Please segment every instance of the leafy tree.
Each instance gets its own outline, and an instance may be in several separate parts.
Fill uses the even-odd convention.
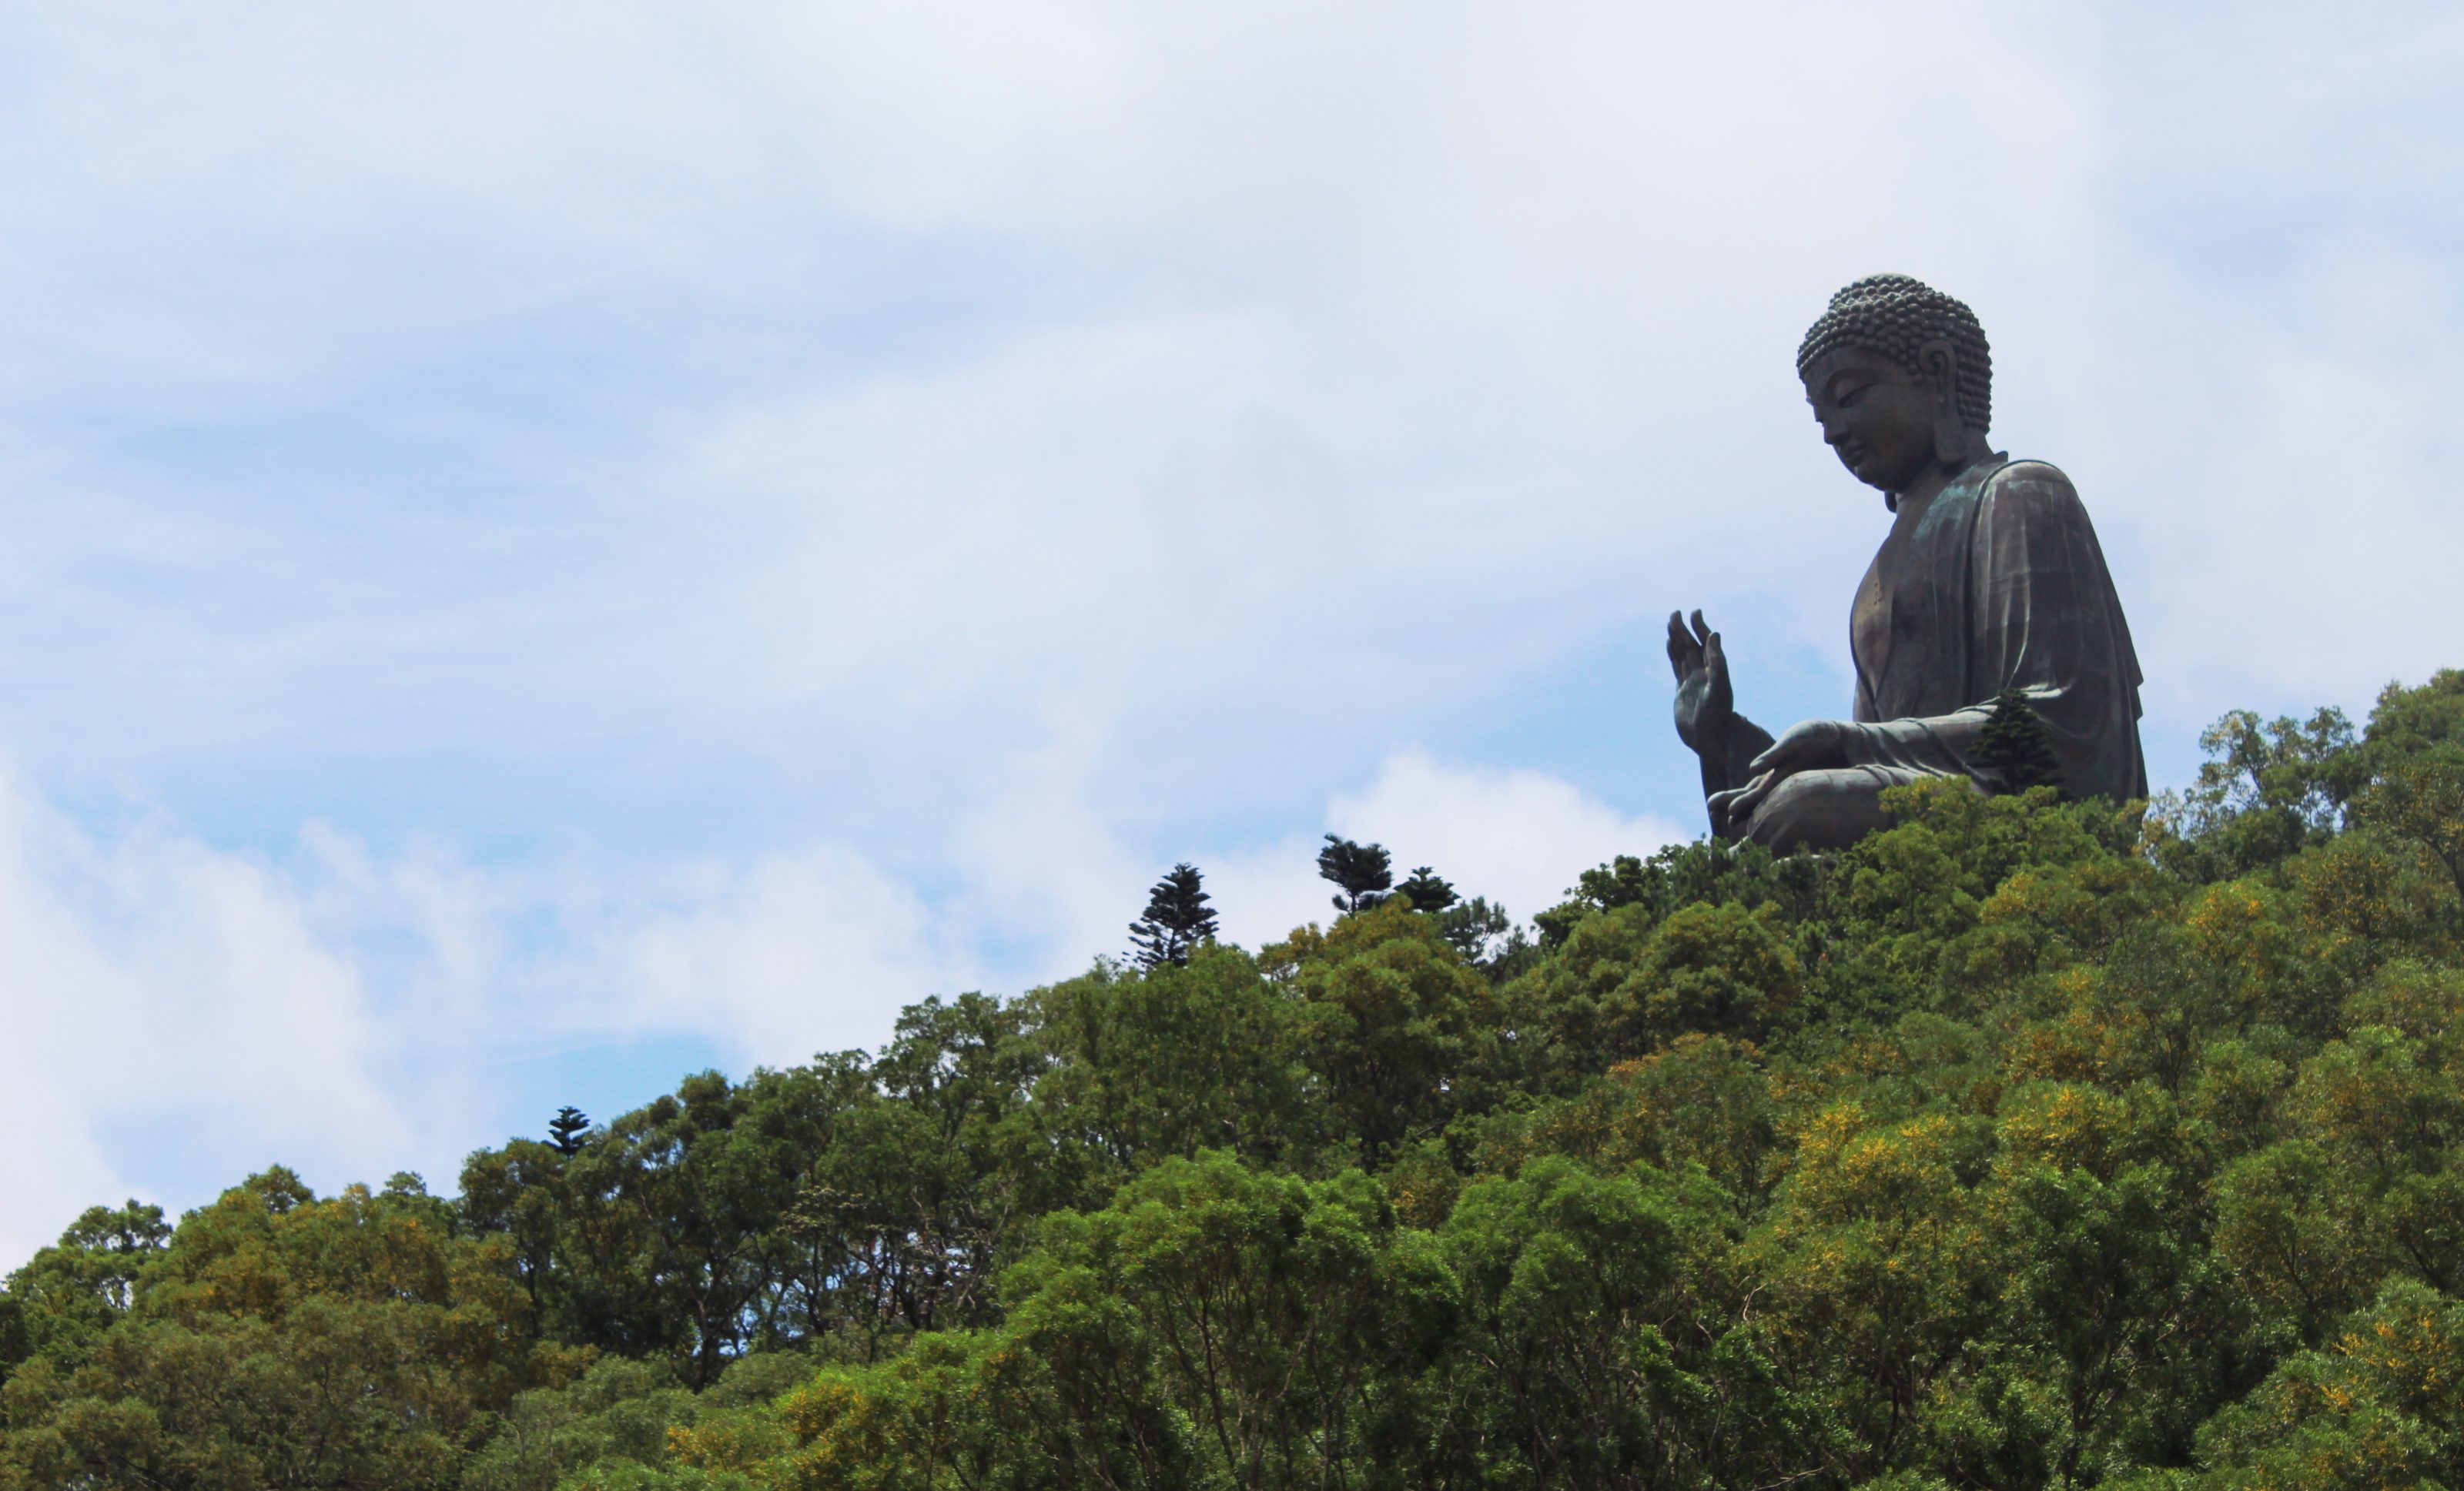
[[[1144,915],[1132,925],[1132,960],[1142,969],[1153,970],[1162,965],[1186,966],[1194,949],[1217,936],[1218,919],[1202,888],[1200,871],[1184,862],[1177,866],[1154,887]]]
[[[2204,1410],[2198,1383],[2169,1382],[2162,1394],[2147,1389],[2178,1370],[2186,1343],[2215,1344],[2236,1318],[2229,1282],[2200,1246],[2198,1189],[2168,1160],[2178,1158],[2178,1116],[2168,1098],[2150,1083],[2118,1093],[2072,1084],[2035,1084],[2014,1090],[2001,1105],[1996,1168],[1980,1189],[1991,1230],[1986,1251],[2008,1268],[1999,1289],[2007,1338],[2035,1358],[2016,1383],[1991,1369],[1974,1373],[1969,1421],[2000,1421],[1991,1435],[1935,1431],[1942,1439],[1967,1439],[1967,1480],[2082,1481],[2101,1464],[2180,1451],[2190,1427],[2166,1402],[2188,1396]],[[2015,1387],[2036,1398],[2024,1408],[2007,1402]]]
[[[2362,748],[2353,754],[2367,779],[2349,793],[2351,816],[2387,841],[2425,859],[2454,891],[2439,918],[2452,930],[2464,920],[2464,671],[2445,669],[2418,688],[2387,687],[2374,707]]]
[[[929,998],[901,1016],[896,1038],[870,1068],[885,1102],[860,1107],[861,1118],[808,1173],[848,1201],[856,1279],[873,1299],[874,1329],[907,1331],[978,1325],[995,1317],[994,1280],[1045,1213],[1092,1200],[1089,1161],[1081,1147],[1055,1143],[1032,1096],[1056,1061],[1034,1028],[1036,1005],[969,994],[949,1001]]]
[[[496,1433],[465,1462],[461,1482],[466,1491],[551,1491],[556,1486],[691,1484],[698,1491],[753,1491],[748,1481],[686,1463],[661,1474],[646,1468],[670,1462],[672,1446],[693,1441],[696,1426],[710,1425],[715,1439],[751,1417],[766,1417],[770,1402],[812,1378],[815,1360],[798,1353],[763,1352],[738,1359],[713,1386],[698,1393],[687,1390],[664,1363],[605,1355],[570,1384],[522,1392],[503,1414]],[[761,1437],[772,1446],[789,1442],[790,1436],[781,1429]]]
[[[1726,1324],[1716,1302],[1689,1288],[1692,1261],[1728,1252],[1723,1232],[1733,1222],[1717,1189],[1639,1167],[1623,1174],[1596,1175],[1561,1157],[1548,1157],[1513,1175],[1485,1178],[1468,1188],[1441,1233],[1446,1257],[1463,1287],[1461,1335],[1442,1367],[1441,1483],[1635,1488],[1710,1483],[1720,1469],[1784,1480],[1785,1442],[1762,1436],[1752,1409],[1724,1394],[1714,1348]]]
[[[1390,853],[1378,844],[1363,845],[1329,833],[1317,859],[1320,877],[1336,885],[1340,893],[1332,899],[1336,911],[1348,915],[1368,910],[1383,901],[1393,887]]]
[[[2449,876],[2460,899],[2464,897],[2464,744],[2444,744],[2414,756],[2389,762],[2363,795],[2355,809],[2363,821],[2426,851]]]
[[[172,1234],[160,1208],[131,1200],[121,1209],[90,1208],[64,1232],[56,1244],[40,1250],[8,1279],[5,1336],[0,1336],[0,1381],[19,1363],[37,1353],[73,1362],[91,1349],[132,1308],[143,1271],[163,1254]]]
[[[1769,1350],[1785,1391],[1815,1400],[1831,1430],[1818,1452],[1826,1469],[1845,1484],[1909,1466],[1920,1446],[1925,1410],[1953,1379],[1975,1339],[1993,1333],[1996,1284],[2007,1275],[1991,1247],[1991,1218],[1963,1173],[1987,1147],[1981,1121],[1946,1111],[1889,1118],[1855,1099],[1844,1099],[1813,1115],[1798,1144],[1793,1170],[1749,1245],[1752,1272],[1769,1286]]]
[[[1552,950],[1562,945],[1577,924],[1590,915],[1645,902],[1654,888],[1640,858],[1620,854],[1609,864],[1581,872],[1577,885],[1569,891],[1569,901],[1542,912],[1535,919],[1545,947]]]
[[[1656,925],[1647,908],[1638,902],[1580,923],[1557,954],[1505,991],[1528,1062],[1526,1079],[1537,1085],[1598,1073],[1616,1062],[1641,1056],[1661,1043],[1686,1033],[1717,1033],[1760,1040],[1794,1006],[1802,994],[1802,970],[1775,917],[1735,905],[1688,907]]]
[[[2384,689],[2375,702],[2365,735],[2367,750],[2381,761],[2464,741],[2464,670],[2448,669],[2437,671],[2424,684],[2410,688],[2391,683]]]
[[[1318,1183],[1249,1171],[1223,1155],[1171,1161],[1124,1189],[1111,1207],[1087,1217],[1056,1217],[1038,1250],[1004,1285],[1021,1299],[1011,1328],[1020,1346],[1047,1361],[1098,1363],[1144,1415],[1188,1423],[1186,1439],[1158,1441],[1147,1458],[1159,1469],[1183,1457],[1196,1462],[1180,1482],[1287,1487],[1358,1483],[1376,1460],[1381,1368],[1410,1363],[1411,1337],[1450,1304],[1446,1273],[1426,1249],[1397,1249],[1394,1218],[1376,1187],[1355,1172]],[[1062,1413],[1079,1421],[1082,1441],[1111,1436],[1113,1409],[1064,1399]],[[1086,1308],[1089,1284],[1112,1306],[1099,1313]]]
[[[1089,1153],[1088,1200],[1097,1200],[1129,1173],[1169,1157],[1186,1157],[1205,1149],[1227,1149],[1254,1163],[1291,1161],[1312,1154],[1331,1140],[1321,1089],[1305,1062],[1303,1009],[1242,950],[1211,945],[1199,949],[1186,967],[1161,967],[1142,977],[1121,977],[1107,966],[1034,996],[1039,1038],[1053,1065],[1034,1082],[1040,1127],[1055,1146],[1079,1146]]]
[[[840,1059],[787,1072],[758,1071],[740,1085],[712,1072],[686,1079],[677,1092],[609,1123],[573,1157],[530,1140],[473,1155],[464,1171],[464,1213],[474,1226],[501,1238],[548,1333],[566,1342],[668,1362],[692,1387],[714,1382],[733,1359],[758,1345],[798,1341],[844,1327],[841,1306],[857,1295],[832,1275],[841,1259],[816,1260],[811,1239],[787,1223],[817,1160],[832,1151],[832,1139],[868,1111],[871,1074]]]
[[[526,1293],[534,1318],[553,1334],[573,1337],[573,1324],[560,1313],[567,1282],[556,1272],[567,1256],[565,1232],[571,1220],[571,1195],[564,1183],[564,1158],[550,1144],[517,1138],[499,1151],[481,1151],[469,1157],[462,1173],[461,1220],[501,1239],[510,1247],[512,1265]]]
[[[2334,1332],[2329,1346],[2287,1356],[2247,1398],[2219,1414],[2200,1433],[2201,1456],[2213,1469],[2184,1483],[2197,1489],[2279,1484],[2324,1488],[2367,1488],[2455,1484],[2464,1480],[2464,1309],[2437,1291],[2415,1283],[2394,1283]]]
[[[580,1365],[577,1353],[535,1341],[502,1243],[456,1236],[449,1207],[404,1175],[377,1194],[357,1186],[321,1201],[287,1171],[262,1173],[190,1217],[136,1273],[125,1315],[77,1357],[29,1361],[8,1382],[1,1460],[24,1484],[141,1488],[305,1486],[451,1487],[462,1457],[519,1390],[560,1380]]]
[[[1735,901],[1751,907],[1771,901],[1797,921],[1810,918],[1824,882],[1825,863],[1815,855],[1777,860],[1757,844],[1733,841],[1713,840],[1662,848],[1646,861],[1633,856],[1617,856],[1610,864],[1582,871],[1567,901],[1533,917],[1543,949],[1556,949],[1588,917],[1630,905],[1644,907],[1647,919],[1655,922],[1688,905]]]
[[[1343,916],[1253,955],[1200,934],[1139,970],[1113,963],[1012,999],[970,994],[910,1006],[887,1046],[732,1079],[706,1072],[630,1112],[473,1154],[451,1201],[407,1177],[321,1198],[275,1169],[169,1227],[152,1207],[91,1211],[0,1288],[0,1489],[353,1486],[478,1491],[959,1491],[1214,1487],[1815,1488],[2406,1486],[2464,1482],[2464,900],[2455,876],[2464,673],[2383,692],[2360,739],[2339,715],[2219,721],[2200,780],[2152,812],[1943,781],[1892,793],[1893,825],[1840,852],[1776,859],[1749,844],[1688,844],[1590,869],[1525,941],[1500,910],[1419,869],[1398,888],[1379,847],[1327,841]]]
[[[2015,793],[2040,786],[2060,787],[2062,776],[2050,733],[2024,691],[2005,688],[1997,695],[1969,753],[1971,762],[1991,779],[1998,791]]]
[[[1306,927],[1290,942],[1267,949],[1267,966],[1287,968],[1300,999],[1303,1047],[1345,1132],[1374,1164],[1409,1140],[1434,1134],[1463,1107],[1471,1079],[1486,1063],[1496,1026],[1495,1001],[1487,982],[1465,965],[1430,921],[1390,902],[1343,918],[1328,932]]]
[[[2160,857],[2175,871],[2199,879],[2224,879],[2276,865],[2304,847],[2327,842],[2341,825],[2347,801],[2366,782],[2369,765],[2358,750],[2349,719],[2330,707],[2300,722],[2285,716],[2267,723],[2251,712],[2231,712],[2201,735],[2200,744],[2210,756],[2187,792],[2161,794],[2153,814],[2173,838],[2159,843]]]
[[[1639,1163],[1676,1175],[1698,1168],[1735,1199],[1759,1199],[1775,1181],[1780,1142],[1780,1112],[1759,1047],[1722,1037],[1688,1033],[1640,1060],[1616,1063],[1603,1077],[1529,1113],[1497,1114],[1481,1127],[1478,1170],[1506,1174],[1551,1153],[1573,1158],[1604,1173]]]

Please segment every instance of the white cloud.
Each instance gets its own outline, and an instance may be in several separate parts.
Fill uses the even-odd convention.
[[[407,1150],[412,1131],[385,1091],[377,1028],[356,971],[320,942],[290,889],[263,867],[144,827],[113,839],[90,835],[11,782],[0,786],[0,966],[6,966],[9,1042],[0,1044],[0,1083],[18,1120],[0,1165],[11,1204],[0,1225],[0,1256],[14,1261],[54,1235],[86,1205],[119,1201],[132,1185],[128,1151],[206,1146],[239,1174],[288,1154],[308,1165],[342,1157],[364,1164]]]
[[[2225,65],[2157,77],[2123,12],[2066,21],[1924,4],[1788,14],[1564,2],[1497,11],[1271,5],[1221,12],[1059,3],[814,11],[541,5],[517,17],[450,6],[412,18],[290,10],[149,22],[143,46],[107,8],[43,15],[6,137],[17,142],[0,297],[22,335],[1,384],[26,462],[0,615],[7,675],[55,702],[27,749],[156,775],[172,755],[303,738],[488,755],[752,751],[774,772],[888,778],[920,739],[1038,729],[1051,695],[1175,687],[1173,646],[1194,637],[1222,685],[1266,700],[1258,728],[1291,737],[1368,720],[1354,753],[1392,745],[1377,718],[1462,679],[1476,689],[1680,602],[1842,670],[1839,618],[1880,509],[1825,464],[1786,375],[1794,336],[1839,279],[1887,263],[1929,274],[1976,301],[1997,339],[2013,445],[2073,464],[2127,581],[2164,728],[2254,689],[2352,689],[2349,648],[2275,606],[2218,647],[2210,617],[2239,594],[2332,576],[2359,625],[2395,641],[2436,634],[2432,577],[2464,540],[2436,517],[2455,311],[2439,240],[2369,244],[2412,223],[2399,154],[2432,170],[2458,133],[2423,115],[2454,28],[2353,43],[2352,65],[2326,67],[2295,16],[2233,29]],[[60,432],[99,410],[121,422],[339,428],[341,472],[146,471]],[[611,400],[583,427],[488,424],[501,357],[530,354],[532,334],[556,353],[538,382]],[[2176,243],[2203,203],[2230,233],[2277,232],[2282,268],[2229,295],[2186,276]],[[431,480],[383,490],[398,419],[450,456]],[[674,320],[672,361],[634,370],[590,333]],[[2384,286],[2431,291],[2400,298],[2412,338],[2348,338]],[[2302,193],[2350,193],[2357,154],[2375,184],[2325,242]],[[2323,519],[2314,495],[2343,440],[2375,456]],[[2426,530],[2398,583],[2358,584],[2396,526]],[[2358,415],[2302,393],[2316,387],[2396,391]],[[2307,173],[2279,183],[2234,154],[2255,140]],[[1925,78],[1842,100],[1842,78]]]
[[[15,1198],[0,1233],[0,1266],[49,1240],[81,1207],[134,1192],[179,1209],[269,1163],[290,1164],[322,1188],[413,1168],[448,1190],[464,1152],[537,1122],[545,1095],[489,1089],[489,1055],[548,1040],[590,1043],[667,1032],[711,1038],[737,1071],[883,1042],[897,1008],[981,985],[993,962],[1063,974],[1120,946],[1149,875],[1082,797],[1066,752],[1045,759],[962,845],[967,876],[935,904],[845,845],[818,845],[751,861],[630,869],[576,864],[524,874],[482,870],[432,845],[388,860],[329,828],[313,829],[285,865],[229,854],[155,825],[106,833],[82,827],[18,787],[0,792],[0,952],[12,1041],[0,1048],[0,1089],[25,1141],[0,1153],[0,1188]],[[1525,916],[1554,902],[1581,868],[1683,836],[1668,823],[1626,817],[1545,774],[1447,766],[1416,750],[1390,757],[1364,789],[1327,805],[1331,830],[1393,846],[1401,869],[1423,861]],[[1256,948],[1327,913],[1312,838],[1296,837],[1261,850],[1203,859],[1227,935]]]
[[[1534,771],[1448,767],[1417,751],[1388,758],[1366,792],[1336,799],[1327,814],[1331,829],[1354,840],[1382,842],[1395,852],[1398,871],[1427,862],[1466,894],[1486,895],[1525,918],[1562,900],[1580,872],[1623,854],[1646,856],[1663,845],[1696,837],[1699,832],[1649,817],[1628,818],[1564,781]]]
[[[0,1153],[0,1269],[50,1239],[85,1206],[136,1195],[180,1211],[267,1164],[289,1164],[322,1189],[411,1168],[450,1192],[465,1152],[537,1124],[542,1093],[490,1090],[484,1076],[514,1049],[688,1032],[713,1041],[736,1071],[882,1042],[899,1006],[954,987],[967,964],[912,891],[841,845],[743,863],[623,872],[571,866],[551,873],[486,873],[431,848],[385,862],[331,829],[313,829],[284,866],[224,852],[154,825],[95,832],[12,784],[0,788],[0,1000],[11,1036],[0,1048],[0,1111],[19,1138]]]
[[[1523,921],[1561,901],[1580,872],[1623,854],[1644,856],[1696,833],[1653,818],[1625,816],[1561,779],[1537,772],[1448,765],[1416,749],[1388,756],[1365,789],[1334,798],[1326,811],[1326,830],[1361,843],[1381,843],[1392,854],[1397,880],[1420,864],[1428,864],[1464,894],[1485,896]],[[1227,938],[1253,948],[1280,938],[1295,926],[1331,919],[1330,887],[1315,874],[1315,858],[1323,840],[1296,836],[1202,866]]]
[[[586,1032],[636,1030],[699,1031],[722,1037],[737,1068],[801,1062],[815,1053],[875,1046],[886,1037],[891,1014],[930,995],[953,993],[948,975],[956,961],[940,954],[930,916],[913,892],[844,847],[831,846],[790,856],[769,856],[739,869],[715,869],[679,903],[602,913],[569,967],[555,967],[544,981],[567,993],[565,1021]]]

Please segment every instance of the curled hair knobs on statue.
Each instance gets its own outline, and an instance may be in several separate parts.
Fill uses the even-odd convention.
[[[1907,275],[1884,273],[1859,279],[1833,295],[1827,310],[1805,334],[1796,358],[1799,375],[1818,358],[1841,344],[1861,347],[1892,360],[1913,374],[1922,372],[1918,352],[1929,340],[1947,340],[1957,353],[1955,402],[1961,423],[1979,431],[1990,428],[1991,354],[1980,323],[1968,305]]]

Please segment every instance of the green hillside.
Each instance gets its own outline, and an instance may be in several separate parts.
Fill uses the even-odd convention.
[[[2464,672],[2383,694],[2367,726],[2228,716],[2196,784],[2144,810],[1948,787],[1906,792],[1896,826],[1837,856],[1787,859],[1705,844],[1594,869],[1527,944],[1445,888],[1432,876],[1256,953],[1140,927],[1155,966],[1114,964],[1010,1000],[973,995],[910,1008],[889,1046],[733,1081],[710,1072],[613,1121],[473,1154],[449,1200],[408,1176],[322,1198],[274,1169],[170,1226],[153,1207],[89,1211],[0,1294],[0,1487],[720,1488],[1011,1491],[1112,1488],[2417,1487],[2464,1480]]]

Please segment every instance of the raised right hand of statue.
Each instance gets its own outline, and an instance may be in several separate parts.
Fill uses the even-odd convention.
[[[1680,738],[1697,754],[1725,752],[1734,714],[1732,688],[1719,633],[1709,630],[1699,608],[1692,613],[1690,631],[1684,618],[1675,611],[1670,616],[1667,650],[1676,679],[1675,722]]]

